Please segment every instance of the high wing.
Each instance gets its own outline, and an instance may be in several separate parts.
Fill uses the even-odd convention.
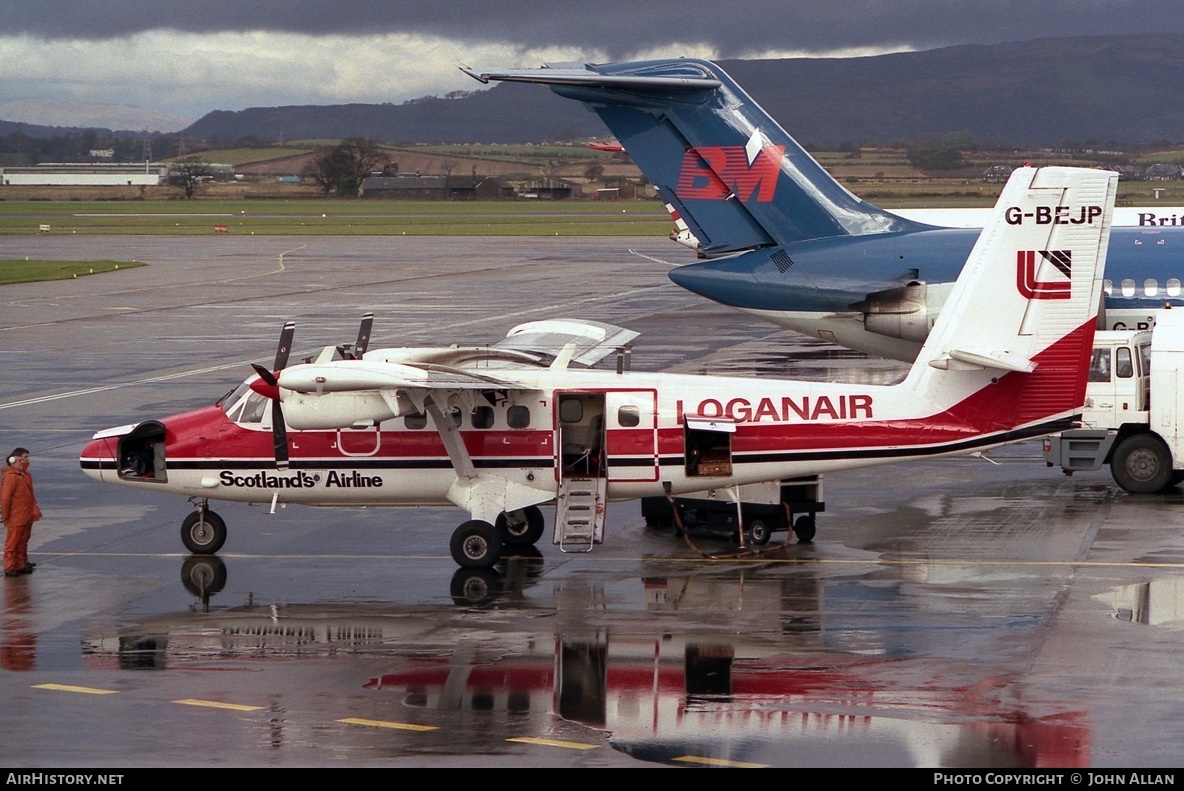
[[[495,348],[513,349],[549,357],[553,360],[563,354],[568,347],[572,347],[570,361],[589,367],[635,340],[640,333],[613,325],[589,320],[561,319],[537,321],[521,324],[511,329],[504,340],[494,344]]]
[[[470,411],[484,399],[490,402],[500,398],[512,401],[538,389],[531,380],[549,369],[564,369],[573,361],[589,367],[637,337],[638,333],[609,324],[580,320],[543,320],[512,327],[506,338],[488,347],[476,346],[373,350],[365,353],[362,359],[326,360],[330,346],[317,362],[288,367],[279,372],[277,395],[283,405],[283,420],[296,429],[336,429],[374,425],[399,416],[416,413],[428,415],[445,448],[456,477],[446,496],[452,503],[484,518],[527,507],[553,498],[553,491],[515,481],[500,472],[479,472],[451,414],[456,406]],[[281,456],[277,441],[277,463]]]
[[[321,395],[369,390],[417,388],[437,389],[441,388],[465,390],[514,387],[517,383],[507,379],[481,374],[474,371],[432,363],[407,364],[384,361],[338,361],[297,365],[283,371],[279,378],[279,387],[296,393]]]
[[[512,328],[504,339],[488,346],[463,346],[374,349],[365,353],[362,359],[329,359],[336,347],[328,347],[316,362],[294,365],[279,371],[277,396],[283,404],[284,418],[289,427],[300,429],[342,428],[376,423],[413,412],[422,412],[428,395],[437,404],[453,403],[464,393],[471,397],[491,391],[521,391],[531,389],[528,373],[549,369],[562,369],[573,363],[590,367],[638,337],[637,332],[606,323],[572,319],[557,319],[523,323]]]

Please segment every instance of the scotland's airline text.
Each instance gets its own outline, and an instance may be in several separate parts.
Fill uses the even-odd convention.
[[[302,471],[286,475],[279,475],[260,472],[248,475],[240,475],[230,470],[222,470],[219,475],[220,483],[227,487],[269,489],[313,488],[321,481],[321,476],[307,473]],[[381,476],[367,476],[354,471],[348,473],[331,470],[326,473],[323,484],[324,488],[377,488],[383,485]]]

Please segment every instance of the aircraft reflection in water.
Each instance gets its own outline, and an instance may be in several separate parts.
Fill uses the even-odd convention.
[[[861,632],[858,650],[842,650],[842,626],[827,624],[860,607],[822,604],[856,595],[872,606],[885,595],[856,582],[835,581],[824,598],[822,581],[810,573],[773,577],[734,572],[646,577],[644,581],[644,619],[611,611],[603,588],[559,585],[547,591],[531,573],[535,560],[510,559],[502,576],[487,570],[458,570],[452,593],[469,589],[466,580],[495,581],[501,592],[482,597],[481,606],[311,605],[247,606],[163,616],[87,642],[91,665],[106,665],[112,658],[125,670],[208,667],[211,660],[249,662],[347,656],[389,657],[390,670],[358,684],[405,710],[401,718],[414,720],[414,711],[456,712],[494,732],[523,733],[526,715],[553,715],[609,733],[612,747],[639,759],[664,763],[729,762],[760,765],[979,766],[1087,766],[1091,739],[1080,712],[1035,717],[1000,700],[995,691],[1010,687],[995,671],[959,658],[921,656],[923,640],[893,649]]]

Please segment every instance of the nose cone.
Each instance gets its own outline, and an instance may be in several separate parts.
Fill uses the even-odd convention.
[[[86,444],[80,454],[80,465],[83,471],[90,477],[96,480],[103,480],[104,471],[110,475],[116,474],[116,439],[107,437],[93,440]]]

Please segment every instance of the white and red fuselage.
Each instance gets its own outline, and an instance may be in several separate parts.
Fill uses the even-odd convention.
[[[899,387],[536,367],[496,371],[499,379],[518,383],[512,392],[492,387],[475,408],[449,410],[477,473],[502,478],[537,492],[537,503],[553,499],[565,467],[575,465],[607,479],[607,498],[621,500],[666,493],[680,494],[950,453],[969,452],[1066,426],[1082,402],[1084,358],[1092,344],[1093,322],[1088,322],[1040,353],[1032,373],[1007,372],[977,384],[963,377],[962,385],[937,389],[918,386],[925,371],[916,371]],[[449,491],[458,474],[430,417],[418,412],[368,422],[354,410],[342,423],[361,427],[287,431],[289,469],[277,469],[267,400],[249,388],[250,380],[214,406],[100,433],[81,452],[82,469],[98,480],[216,500],[324,505],[449,505]],[[133,470],[126,458],[137,436],[153,436],[156,458]],[[366,362],[384,357],[380,350],[366,354]]]

